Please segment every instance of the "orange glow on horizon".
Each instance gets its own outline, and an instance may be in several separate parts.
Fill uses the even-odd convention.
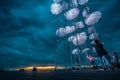
[[[40,66],[36,67],[37,69],[37,71],[48,71],[56,69],[55,68],[55,66]],[[24,71],[32,71],[34,67],[26,67],[22,69],[26,70]],[[63,69],[63,67],[59,66],[58,65],[58,69]],[[21,69],[19,68],[20,69],[15,69],[17,70]]]

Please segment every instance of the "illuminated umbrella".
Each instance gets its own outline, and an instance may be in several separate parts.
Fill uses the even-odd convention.
[[[82,21],[74,23],[76,24],[76,28],[84,28],[84,25]]]
[[[58,3],[53,3],[51,6],[51,10],[52,14],[58,15],[59,14],[62,12],[62,5]]]
[[[79,4],[82,5],[86,4],[88,1],[89,0],[78,0]]]
[[[72,52],[72,54],[78,54],[82,51],[79,49],[74,49]]]
[[[72,3],[74,7],[78,7],[78,1],[76,0],[72,0]]]
[[[94,33],[95,31],[93,26],[88,28],[88,33]]]
[[[57,35],[61,37],[63,37],[70,33],[74,32],[75,31],[75,27],[73,26],[67,26],[64,28],[60,28],[56,31],[56,35]]]
[[[93,25],[98,22],[101,17],[102,13],[99,11],[95,11],[97,12],[94,12],[88,16],[85,20],[85,22],[88,26]]]
[[[84,8],[84,9],[82,13],[83,17],[86,17],[87,16],[89,11],[89,7],[88,7]]]
[[[68,3],[66,2],[62,2],[62,8],[63,10],[67,10],[68,8]]]
[[[81,51],[84,53],[90,50],[90,48],[86,48]]]
[[[56,35],[58,35],[59,37],[63,37],[67,34],[66,33],[64,28],[58,28],[60,29],[56,31]]]
[[[52,0],[56,3],[58,3],[62,1],[63,0]]]
[[[71,42],[75,45],[81,45],[85,43],[87,38],[86,33],[85,32],[81,32],[83,33],[76,34],[73,38]]]
[[[65,16],[67,20],[72,20],[78,17],[78,16],[80,12],[78,8],[74,8],[72,9],[71,9],[64,14],[64,16]]]

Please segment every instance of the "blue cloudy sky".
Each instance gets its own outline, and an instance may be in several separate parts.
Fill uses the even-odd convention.
[[[55,33],[57,28],[58,22],[58,17],[51,14],[50,9],[50,5],[51,5],[53,1],[51,0],[0,0],[0,66],[7,67],[7,68],[14,67],[33,65],[52,65],[54,64],[56,48],[56,42],[57,38]],[[89,0],[91,1],[86,4],[90,7],[91,12],[93,11],[100,10],[103,14],[101,19],[99,23],[95,24],[96,29],[99,34],[99,37],[102,42],[104,42],[104,46],[106,50],[110,53],[114,51],[118,52],[119,55],[120,51],[120,40],[119,42],[120,34],[120,5],[119,7],[120,0]],[[61,43],[60,48],[60,53],[58,57],[59,59],[59,63],[62,64],[64,63],[63,58],[63,46]],[[69,47],[70,46],[68,43],[68,50],[70,50]],[[65,58],[69,59],[69,56]]]

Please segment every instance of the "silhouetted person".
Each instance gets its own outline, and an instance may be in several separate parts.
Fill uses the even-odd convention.
[[[101,58],[100,59],[105,70],[106,69],[111,69],[111,66],[109,62],[107,57],[108,55],[107,51],[104,49],[103,45],[99,40],[95,40],[94,45],[94,49],[95,47],[96,53],[99,55],[97,56]]]
[[[37,71],[37,68],[35,66],[32,71]]]
[[[113,52],[112,56],[113,60],[113,66],[116,68],[120,67],[119,66],[118,56],[117,53]]]
[[[24,69],[20,69],[19,71],[26,71]]]
[[[78,67],[79,65],[79,60],[77,56],[76,58],[76,63]]]
[[[78,56],[76,54],[76,60],[75,58],[76,62],[76,70],[79,70],[80,69],[79,65],[80,67],[79,62],[80,64]]]
[[[94,69],[97,68],[97,64],[95,62],[95,57],[91,56],[92,55],[87,55],[87,58],[91,63]]]

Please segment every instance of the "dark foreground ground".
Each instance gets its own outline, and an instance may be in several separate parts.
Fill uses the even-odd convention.
[[[69,71],[63,72],[65,71],[50,72],[14,72],[16,71],[12,72],[14,71],[10,72],[0,72],[0,80],[120,80],[120,70],[110,71],[97,71],[99,70],[93,71],[89,70],[86,70],[82,71],[78,71],[80,72],[73,71]]]

